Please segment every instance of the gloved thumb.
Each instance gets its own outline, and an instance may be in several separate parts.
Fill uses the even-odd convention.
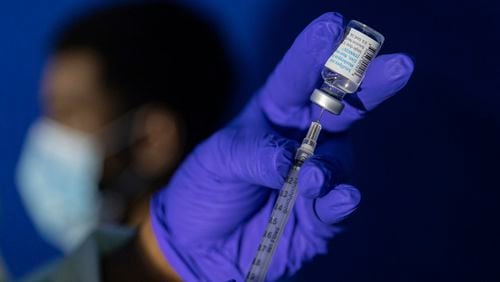
[[[333,52],[341,41],[344,33],[343,20],[342,14],[334,13],[325,13],[313,21],[301,32],[274,71],[271,75],[258,96],[259,102],[267,116],[272,122],[280,125],[306,127],[310,118],[305,116],[300,118],[294,117],[294,113],[303,113],[306,108],[310,105],[309,97],[319,81],[321,70],[328,58]]]

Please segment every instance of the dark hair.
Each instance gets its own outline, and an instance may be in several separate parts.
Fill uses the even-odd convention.
[[[102,84],[117,98],[121,111],[125,112],[146,104],[161,105],[175,112],[186,125],[186,145],[189,150],[216,129],[227,100],[231,81],[229,67],[220,41],[211,26],[198,15],[178,6],[166,3],[135,3],[103,8],[89,12],[78,18],[64,28],[57,36],[54,47],[55,53],[80,49],[88,49],[97,56],[103,68]]]

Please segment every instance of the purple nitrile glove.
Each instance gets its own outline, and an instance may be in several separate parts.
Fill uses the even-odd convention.
[[[307,99],[317,84],[324,63],[340,41],[343,31],[341,15],[328,13],[315,20],[301,33],[265,85],[249,104],[242,114],[227,127],[216,133],[193,151],[175,174],[167,188],[156,194],[151,203],[151,214],[153,230],[162,252],[171,265],[185,281],[225,281],[232,279],[242,281],[249,269],[278,193],[276,189],[281,189],[298,143],[291,140],[291,132],[305,130],[316,115],[316,110]],[[332,135],[327,133],[343,131],[369,111],[403,87],[412,73],[413,64],[406,55],[385,55],[375,59],[370,67],[353,104],[347,104],[343,114],[337,117],[327,115],[321,120],[325,131],[320,140],[315,157],[303,164],[299,177],[299,196],[271,265],[267,279],[272,280],[295,273],[304,262],[326,251],[328,242],[339,229],[331,225],[338,222],[356,209],[360,196],[358,190],[345,183],[345,175],[350,171],[350,144],[346,135]]]

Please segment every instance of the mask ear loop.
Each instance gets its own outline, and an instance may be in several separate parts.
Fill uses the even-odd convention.
[[[102,205],[106,208],[101,208],[101,211],[108,211],[107,213],[103,213],[101,217],[104,222],[117,222],[124,223],[126,214],[124,212],[129,204],[147,194],[150,189],[150,183],[143,177],[137,174],[133,168],[133,164],[129,164],[121,170],[116,178],[104,187],[100,183],[100,188],[102,195]],[[104,159],[111,156],[116,155],[131,147],[142,139],[144,136],[134,134],[135,118],[145,112],[144,106],[139,108],[135,108],[127,112],[118,118],[114,120],[100,131],[99,136],[108,142],[114,142],[106,145],[108,145]],[[118,187],[120,189],[112,189]]]
[[[126,149],[130,147],[140,140],[144,136],[138,136],[133,134],[134,118],[138,115],[144,110],[140,108],[135,108],[128,111],[102,128],[97,134],[102,140],[105,140],[106,150],[104,158],[115,155]]]

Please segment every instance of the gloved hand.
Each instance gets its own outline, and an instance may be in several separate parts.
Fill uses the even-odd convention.
[[[324,62],[337,46],[343,34],[342,19],[339,14],[328,13],[315,20],[301,33],[265,85],[240,116],[227,127],[215,134],[194,150],[173,177],[167,188],[156,194],[151,203],[151,219],[154,233],[161,250],[171,265],[185,281],[226,281],[230,279],[243,280],[249,268],[266,225],[279,189],[282,185],[298,142],[290,140],[292,129],[300,131],[307,128],[316,110],[307,99],[317,84]],[[327,250],[327,243],[338,230],[334,225],[354,210],[360,199],[358,190],[345,183],[345,174],[349,171],[350,150],[347,136],[323,134],[323,139],[317,148],[316,157],[304,163],[299,176],[299,196],[270,268],[268,279],[272,280],[295,273],[303,262]],[[374,60],[368,69],[366,77],[354,102],[346,106],[343,114],[337,117],[329,116],[321,119],[326,131],[335,132],[343,131],[369,111],[403,87],[409,78],[413,69],[412,61],[404,55],[384,55]]]

